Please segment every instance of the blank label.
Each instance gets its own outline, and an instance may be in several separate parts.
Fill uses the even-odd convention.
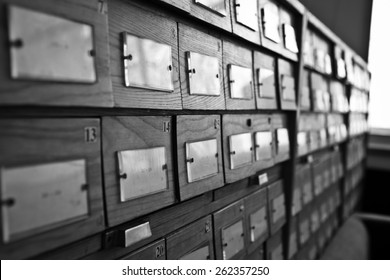
[[[223,229],[222,230],[223,255],[224,259],[230,259],[242,250],[244,249],[244,240],[243,221],[241,220]]]
[[[9,20],[9,34],[11,65],[11,76],[15,79],[25,79],[69,82],[94,83],[97,79],[95,65],[95,59],[93,37],[93,30],[92,26],[80,23],[55,16],[15,6],[10,6],[8,10]]]
[[[230,168],[235,169],[252,163],[252,140],[251,133],[242,133],[244,134],[233,135],[229,137],[230,162]]]
[[[121,151],[117,153],[118,158],[119,172],[118,176],[120,181],[121,202],[163,191],[167,189],[167,175],[166,160],[165,147],[159,147],[157,148],[143,149],[135,150]]]
[[[86,163],[84,159],[71,161],[36,165],[31,166],[10,168],[4,167],[1,170],[1,195],[3,203],[2,207],[3,241],[6,243],[29,233],[38,233],[43,231],[48,227],[56,223],[68,221],[84,216],[88,215],[88,194],[86,186]]]
[[[243,67],[229,64],[228,66],[229,80],[229,86],[230,90],[231,98],[238,99],[252,99],[252,69]]]

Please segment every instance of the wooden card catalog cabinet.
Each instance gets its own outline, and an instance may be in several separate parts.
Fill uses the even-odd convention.
[[[199,109],[203,110],[220,109],[225,109],[225,100],[223,88],[222,67],[222,41],[197,29],[179,23],[179,42],[180,76],[180,80],[182,92],[183,109]]]
[[[256,109],[254,94],[254,90],[252,66],[252,51],[224,40],[223,45],[224,69],[226,69],[225,84],[225,92],[230,94],[226,94],[226,109],[234,110],[237,109]]]
[[[29,4],[24,1],[16,0],[7,6],[8,32],[4,29],[0,34],[1,40],[10,44],[4,44],[0,49],[0,61],[9,61],[8,70],[5,64],[0,73],[0,103],[4,105],[48,105],[71,106],[88,106],[111,107],[113,103],[111,83],[109,77],[107,31],[107,16],[98,12],[96,8],[98,0],[85,3],[73,0],[61,5],[52,4],[51,1],[43,1],[39,3]],[[62,83],[62,87],[58,87],[58,82]]]
[[[264,188],[246,197],[244,201],[245,205],[245,209],[248,229],[247,230],[250,236],[246,239],[247,243],[246,247],[249,254],[256,250],[269,236],[268,217],[268,209],[267,190]]]
[[[231,4],[229,0],[193,0],[195,1],[189,0],[179,0],[183,2],[188,2],[190,6],[190,14],[208,23],[223,29],[227,31],[232,32],[231,18],[230,9]]]
[[[111,76],[114,89],[114,102],[116,107],[167,109],[182,109],[179,80],[179,66],[177,56],[178,51],[177,34],[177,25],[175,21],[154,12],[145,7],[140,7],[135,3],[129,3],[119,0],[109,1],[108,5],[110,40]]]
[[[214,232],[216,251],[216,259],[242,259],[245,253],[245,217],[244,204],[242,200],[240,200],[220,210],[214,214]]]
[[[274,132],[275,140],[275,163],[278,163],[286,160],[289,159],[290,155],[290,146],[289,135],[287,127],[287,119],[285,115],[273,114],[272,117],[272,128]]]
[[[278,181],[274,183],[267,187],[268,193],[268,200],[270,217],[269,218],[270,226],[270,230],[271,234],[275,234],[285,223],[286,219],[286,215],[285,198],[283,187],[283,181]]]
[[[1,230],[0,255],[2,259],[10,259],[27,258],[58,247],[103,230],[103,202],[101,186],[100,143],[100,123],[98,119],[7,119],[0,122],[0,143],[1,151],[0,155],[1,195]]]
[[[276,61],[274,57],[255,51],[254,54],[255,81],[256,105],[257,109],[277,109],[277,95],[276,76],[276,72],[275,65]]]
[[[280,229],[280,231],[276,233],[267,240],[266,245],[267,259],[270,260],[284,260],[284,249],[282,236],[282,232]]]
[[[167,258],[171,260],[205,260],[214,259],[213,234],[213,228],[211,216],[207,216],[185,227],[177,232],[172,234],[167,237]]]
[[[294,65],[286,60],[278,59],[279,78],[280,92],[280,101],[282,110],[296,110],[296,97],[295,76]]]
[[[276,43],[280,43],[281,41],[280,31],[279,26],[280,23],[279,8],[276,4],[270,1],[267,1],[261,9],[262,25],[263,33],[262,33],[265,38],[272,41]]]
[[[173,203],[175,200],[173,182],[173,168],[171,150],[172,145],[171,140],[171,117],[153,117],[147,116],[145,117],[103,117],[103,146],[105,177],[106,199],[108,222],[110,226],[118,224],[139,216],[156,210]]]
[[[197,115],[179,116],[177,118],[177,149],[180,192],[180,198],[183,200],[220,187],[224,186],[224,181],[222,161],[221,126],[221,119],[219,115]]]
[[[232,17],[234,14],[234,20],[232,20],[232,25],[233,33],[255,44],[260,45],[259,21],[258,18],[258,0],[229,0],[232,7]]]
[[[123,260],[165,260],[166,258],[166,253],[165,240],[161,239],[134,252],[121,258]]]

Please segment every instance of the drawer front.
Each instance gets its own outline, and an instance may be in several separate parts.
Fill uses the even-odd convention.
[[[110,226],[124,222],[141,215],[146,214],[173,203],[175,199],[173,181],[171,117],[159,117],[148,116],[144,117],[103,117],[103,152],[104,156],[106,199],[108,213],[108,222]]]
[[[0,159],[2,211],[2,225],[1,256],[5,258],[26,258],[54,248],[58,247],[103,230],[103,211],[100,152],[101,135],[100,128],[100,121],[96,119],[68,119],[9,119],[0,121],[1,135],[0,143],[2,148]]]

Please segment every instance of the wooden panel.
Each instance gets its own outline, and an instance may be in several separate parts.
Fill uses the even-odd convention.
[[[103,117],[103,147],[104,161],[105,183],[105,191],[108,220],[110,226],[118,224],[139,216],[156,210],[171,204],[175,201],[173,177],[171,126],[171,117]],[[117,152],[122,151],[154,148],[156,147],[165,147],[165,153],[167,165],[167,189],[161,192],[148,195],[122,202],[120,202],[120,179],[117,158]]]
[[[237,21],[237,14],[236,5],[237,3],[238,5],[238,0],[227,0],[230,1],[232,18],[232,27],[233,33],[249,41],[258,45],[260,45],[260,37],[259,26],[257,26],[257,30],[250,29],[249,27],[245,26]],[[258,14],[258,9],[257,10],[252,12]],[[245,1],[250,1],[248,0],[244,0]],[[243,0],[239,0],[239,1],[243,1]],[[253,2],[254,0],[249,0],[252,1]]]
[[[293,259],[297,253],[298,251],[298,220],[296,217],[291,219],[289,229],[289,240],[288,245],[289,243],[288,252],[288,259]]]
[[[246,230],[249,236],[246,239],[247,243],[246,246],[248,254],[250,254],[254,251],[267,239],[269,235],[268,218],[268,211],[267,190],[264,188],[248,196],[244,200],[245,208],[247,223],[247,228]],[[261,220],[260,217],[265,217]]]
[[[172,234],[167,237],[167,258],[171,260],[184,259],[188,259],[187,256],[197,250],[202,248],[207,247],[209,254],[207,259],[214,259],[213,233],[212,229],[213,229],[211,216],[207,216],[181,229],[177,232]]]
[[[231,17],[230,10],[231,12],[230,1],[228,0],[222,0],[225,4],[226,13],[224,16],[216,12],[210,8],[206,7],[200,3],[196,3],[195,1],[187,0],[181,0],[181,2],[186,2],[190,3],[190,13],[191,15],[219,28],[223,29],[227,31],[232,32]],[[202,0],[197,2],[203,2]]]
[[[123,257],[120,259],[127,260],[165,260],[166,258],[166,252],[165,241],[166,240],[162,239],[158,241],[157,241],[138,250],[137,251]]]
[[[296,87],[295,74],[294,65],[286,60],[278,59],[278,68],[279,90],[279,94],[280,106],[282,110],[296,110]],[[282,79],[287,77],[288,78],[293,78],[294,80],[294,86],[295,96],[295,100],[291,100],[283,99],[283,90],[286,90],[285,85],[282,85]]]
[[[229,136],[238,134],[243,133],[250,133],[258,131],[270,131],[270,119],[269,115],[223,115],[222,119],[223,125],[223,136],[224,154],[225,180],[228,184],[239,180],[254,174],[262,169],[269,167],[273,165],[273,160],[260,160],[256,161],[253,152],[253,147],[252,150],[252,163],[249,165],[234,169],[231,169],[230,162]],[[254,145],[254,141],[252,140],[252,148]]]
[[[44,260],[73,260],[82,259],[89,255],[101,250],[102,246],[102,235],[94,235],[94,236],[86,238],[61,248],[50,251],[37,256],[34,256],[33,259]]]
[[[86,0],[78,1],[74,0],[68,1],[50,1],[44,0],[31,2],[23,0],[2,0],[0,4],[14,4],[35,11],[41,12],[60,17],[70,20],[87,24],[93,26],[94,32],[94,53],[97,82],[91,84],[71,83],[64,83],[59,87],[57,82],[43,81],[43,82],[23,80],[14,80],[10,78],[10,71],[9,48],[7,44],[0,45],[0,60],[2,63],[0,69],[0,104],[7,105],[41,105],[64,106],[88,106],[109,107],[113,107],[112,88],[110,77],[107,26],[107,16],[104,9],[99,10],[99,5],[103,6],[108,3],[96,0],[90,1]],[[6,42],[8,37],[5,27],[0,30],[0,37],[2,41]],[[66,30],[57,30],[54,32],[66,32]]]
[[[161,12],[149,8],[135,3],[123,0],[114,0],[109,2],[109,25],[110,47],[111,72],[114,94],[114,102],[116,107],[168,109],[182,109],[180,92],[179,73],[177,33],[177,23]],[[123,43],[121,39],[121,35],[124,31],[132,35],[149,39],[156,42],[171,46],[172,60],[173,84],[174,88],[173,92],[146,89],[131,87],[125,87],[125,82],[123,65],[124,61],[123,52]]]
[[[244,205],[243,200],[240,200],[224,208],[213,214],[214,222],[214,235],[215,241],[216,259],[226,259],[225,250],[228,240],[223,240],[223,233],[231,227],[241,223],[242,227],[242,234],[244,234],[242,241],[243,241],[241,249],[232,256],[231,259],[242,259],[245,254],[245,231],[246,227],[244,225],[245,218],[244,217]],[[240,236],[236,235],[236,239],[240,239]],[[242,235],[238,232],[237,234]],[[237,247],[238,249],[241,247]]]
[[[222,160],[222,149],[220,123],[220,115],[193,115],[191,116],[177,116],[177,140],[178,162],[179,181],[180,189],[180,199],[185,200],[192,197],[211,190],[224,186],[224,180]],[[190,183],[189,183],[187,174],[188,170],[187,171],[186,143],[196,142],[197,141],[209,140],[212,139],[216,139],[218,148],[218,174]]]
[[[274,132],[274,137],[276,137],[277,131],[279,129],[284,129],[282,128],[288,129],[287,118],[285,115],[279,114],[273,114],[272,117],[272,129]],[[290,158],[290,151],[289,146],[290,148],[290,143],[288,143],[288,149],[282,149],[278,148],[283,144],[280,141],[279,143],[275,143],[275,158],[274,156],[275,163],[278,163],[286,160]],[[291,141],[289,138],[289,142]]]
[[[204,110],[221,109],[225,109],[225,99],[223,90],[222,51],[222,43],[220,39],[194,28],[179,23],[179,49],[180,71],[180,80],[182,95],[183,109],[199,109]],[[220,95],[216,96],[198,95],[190,94],[190,89],[188,80],[189,78],[187,70],[188,64],[186,60],[186,52],[193,52],[213,57],[218,59],[220,67],[220,72],[218,75],[220,82]]]
[[[246,48],[232,43],[227,41],[223,41],[223,58],[224,80],[224,87],[226,103],[226,109],[232,110],[241,109],[256,109],[255,101],[253,77],[252,51]],[[238,82],[233,80],[229,76],[229,65],[241,66],[252,70],[252,80],[250,86],[251,95],[251,99],[244,99],[232,98],[231,83]]]
[[[51,225],[39,233],[29,232],[21,240],[4,244],[2,241],[0,254],[2,259],[10,259],[27,258],[69,243],[98,232],[104,229],[100,153],[100,123],[98,119],[68,119],[9,119],[0,121],[0,165],[5,168],[33,165],[65,161],[72,159],[86,159],[86,177],[88,188],[88,204],[89,210],[88,215],[70,222]],[[32,203],[30,211],[35,211]],[[57,193],[52,196],[61,195]]]
[[[266,243],[266,255],[268,260],[281,260],[285,259],[284,254],[285,254],[284,249],[282,238],[282,231],[280,230],[268,239]]]
[[[282,228],[282,227],[286,222],[286,217],[285,198],[283,181],[278,181],[267,187],[268,191],[268,204],[269,210],[270,216],[269,214],[270,231],[272,235]]]
[[[277,81],[276,64],[276,59],[273,57],[260,52],[254,51],[254,61],[255,85],[256,105],[257,109],[277,109],[278,107],[277,99],[278,93]],[[262,69],[270,70],[274,72],[273,77],[273,87],[272,82],[268,85],[263,85],[259,78],[259,75]],[[266,92],[267,90],[266,94],[262,94]]]

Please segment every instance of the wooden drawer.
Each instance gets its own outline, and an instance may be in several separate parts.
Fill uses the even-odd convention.
[[[140,249],[121,258],[123,260],[165,260],[166,258],[166,254],[165,239],[162,239],[145,246]]]
[[[321,224],[320,215],[319,209],[317,204],[314,204],[312,208],[311,207],[310,218],[310,231],[313,236],[319,229]]]
[[[254,63],[255,85],[256,105],[257,109],[277,109],[278,107],[277,99],[278,93],[276,69],[276,59],[273,57],[257,51],[254,51]]]
[[[333,60],[332,62],[331,55],[331,43],[320,34],[316,32],[313,32],[313,42],[314,68],[318,71],[325,74],[330,75],[331,75],[333,71],[332,67]]]
[[[179,115],[177,118],[177,149],[180,192],[180,199],[184,200],[203,193],[224,186],[224,181],[222,159],[221,136],[221,127],[220,129],[221,117],[218,115]]]
[[[223,41],[223,58],[224,80],[224,84],[226,104],[226,109],[233,110],[245,109],[252,110],[256,108],[255,100],[253,76],[253,69],[252,50],[232,43],[227,41]]]
[[[101,137],[100,128],[100,121],[96,119],[68,119],[14,119],[0,120],[0,162],[1,168],[2,230],[1,251],[0,255],[2,259],[12,259],[27,258],[69,243],[98,232],[104,229],[100,150]]]
[[[297,23],[297,15],[284,6],[278,5],[275,1],[265,0],[261,0],[259,9],[260,13],[261,37],[261,41],[263,46],[295,61],[298,61],[297,53],[299,52],[298,45],[298,39],[296,31],[298,26]]]
[[[194,0],[196,1],[188,0],[181,0],[181,2],[185,2],[189,3],[190,9],[190,14],[195,17],[199,19],[217,27],[225,30],[232,33],[231,15],[230,13],[231,9],[230,4],[232,3],[228,0],[217,0],[219,1],[211,0]]]
[[[171,117],[160,117],[147,116],[143,117],[103,117],[103,146],[105,181],[105,191],[108,222],[110,226],[129,221],[134,218],[157,210],[175,202],[173,174]]]
[[[268,196],[269,218],[270,230],[271,234],[275,234],[279,230],[280,230],[286,221],[286,210],[285,197],[283,181],[280,180],[272,184],[267,187],[268,192]]]
[[[114,0],[109,2],[109,19],[111,74],[114,91],[114,102],[116,107],[146,108],[161,109],[182,109],[180,92],[177,29],[177,23],[162,12],[144,5],[123,0]],[[159,79],[155,79],[158,75]]]
[[[274,161],[274,137],[271,130],[270,119],[270,115],[222,115],[223,129],[224,160],[225,174],[225,182],[231,183],[255,174],[257,172],[273,165]]]
[[[348,112],[349,108],[349,105],[344,84],[333,79],[330,83],[330,89],[332,105],[332,111],[337,112],[344,113]]]
[[[335,45],[334,48],[334,57],[335,73],[337,78],[341,80],[345,79],[347,75],[346,68],[345,53],[343,49],[337,45]]]
[[[213,214],[214,222],[214,231],[215,245],[216,259],[242,259],[245,255],[246,252],[245,247],[245,238],[246,232],[244,204],[243,200],[240,200],[224,208]]]
[[[2,63],[0,69],[0,105],[32,105],[113,107],[112,88],[109,70],[109,59],[106,10],[102,8],[106,5],[106,1],[93,0],[50,1],[32,2],[24,0],[2,0],[1,5],[3,9],[7,8],[8,18],[8,33],[5,27],[0,30],[0,40],[12,43],[0,45],[0,59]],[[40,38],[36,41],[29,38]],[[69,42],[63,38],[70,38]]]
[[[296,216],[302,209],[303,201],[303,188],[305,184],[305,178],[303,172],[297,170],[297,174],[295,176],[295,181],[293,185],[292,200],[291,210],[291,214],[292,216]]]
[[[259,17],[258,12],[258,0],[227,0],[230,1],[232,21],[232,27],[233,33],[255,44],[260,45]]]
[[[166,4],[176,8],[185,12],[189,13],[191,9],[190,1],[186,0],[187,1],[179,0],[156,0],[154,1],[161,2],[166,3]]]
[[[287,121],[287,116],[285,115],[277,114],[273,114],[272,117],[272,130],[274,131],[275,143],[275,163],[277,163],[288,160],[290,157],[290,139],[288,126]]]
[[[211,216],[208,216],[191,224],[181,229],[177,232],[172,234],[167,237],[167,258],[171,260],[203,260],[214,259],[213,234],[212,229],[213,229]]]
[[[246,239],[247,242],[246,247],[249,255],[255,250],[269,237],[268,214],[268,209],[267,190],[264,188],[246,197],[244,201],[247,224],[247,228],[246,230],[249,234],[248,233],[249,238]]]
[[[222,42],[219,38],[197,29],[179,23],[179,50],[180,72],[180,80],[182,95],[183,109],[195,109],[206,110],[225,109],[225,97],[223,89],[222,54]]]
[[[281,260],[285,259],[284,254],[285,254],[284,249],[282,237],[282,231],[280,230],[268,239],[266,243],[266,258],[269,260]]]
[[[296,83],[295,76],[296,78],[295,71],[295,65],[292,63],[282,59],[278,59],[278,68],[279,90],[280,108],[283,110],[296,110]]]

